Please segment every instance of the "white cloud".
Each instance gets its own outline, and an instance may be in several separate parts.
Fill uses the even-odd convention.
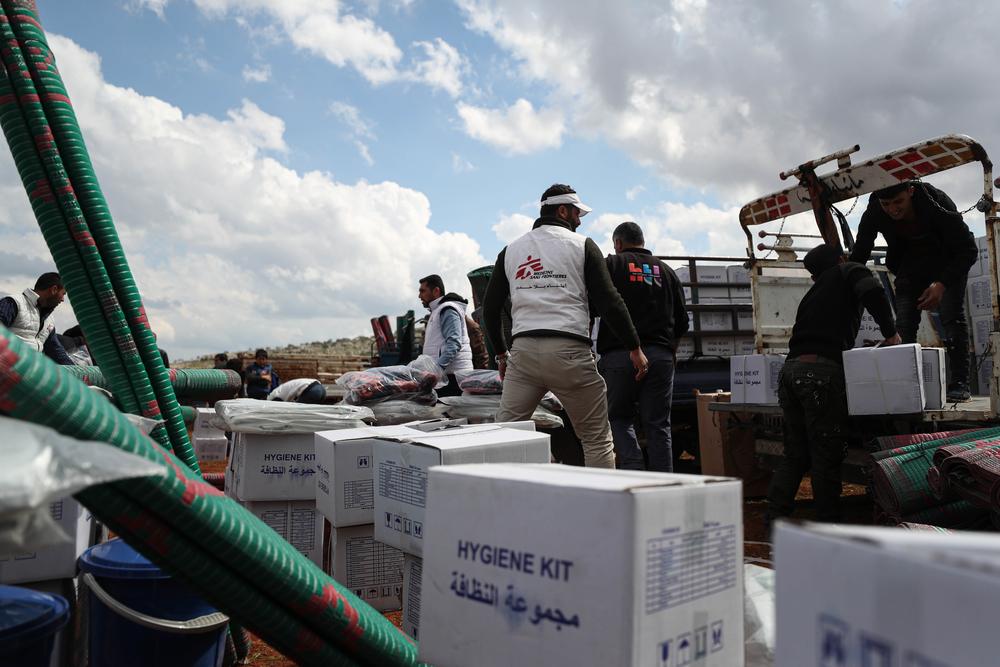
[[[164,10],[169,0],[128,0],[124,7],[130,11],[136,11],[144,9],[151,11],[156,14],[159,18],[164,19]]]
[[[269,81],[271,77],[271,68],[269,64],[264,64],[258,67],[252,67],[248,65],[243,68],[242,73],[244,81],[248,82],[263,83]]]
[[[505,244],[509,243],[532,229],[534,219],[522,214],[515,213],[510,215],[502,215],[499,221],[491,228],[494,232],[499,240]]]
[[[439,37],[432,42],[422,41],[414,43],[414,47],[423,51],[424,58],[414,64],[409,75],[412,79],[443,90],[453,97],[457,97],[461,94],[463,86],[462,78],[469,68],[467,60],[452,46]]]
[[[452,153],[452,168],[455,173],[468,173],[476,170],[476,166],[460,155],[456,153]]]
[[[374,166],[374,160],[371,155],[369,147],[362,139],[376,139],[371,123],[364,118],[359,110],[352,105],[339,101],[334,101],[329,108],[331,113],[341,121],[349,129],[349,136],[364,161],[370,166]]]
[[[393,182],[344,184],[321,172],[299,173],[282,165],[266,152],[283,148],[283,122],[247,101],[224,117],[186,113],[177,106],[104,81],[98,58],[64,37],[49,35],[131,267],[151,317],[172,340],[168,350],[175,359],[210,351],[366,334],[370,317],[420,307],[415,298],[418,277],[439,272],[451,289],[469,294],[466,271],[485,263],[477,243],[465,234],[437,233],[429,229],[431,206],[425,194]],[[50,262],[25,194],[12,186],[0,186],[0,247],[18,254],[18,267],[0,260],[0,286],[20,290],[38,267]],[[0,159],[0,185],[19,182],[8,153]],[[69,326],[68,309],[59,308],[59,326]]]
[[[628,201],[634,201],[646,188],[642,185],[636,185],[626,191],[625,196]]]
[[[658,255],[678,255],[691,254],[721,256],[744,256],[746,252],[746,239],[738,222],[738,207],[724,209],[711,207],[703,203],[689,204],[665,202],[650,210],[637,213],[604,213],[591,222],[589,217],[584,219],[585,226],[581,231],[595,239],[605,252],[613,252],[611,236],[615,228],[624,221],[633,220],[643,229],[647,248]]]
[[[464,123],[465,132],[470,136],[500,149],[508,154],[525,154],[560,146],[565,128],[564,114],[555,108],[536,110],[530,102],[522,98],[506,109],[492,109],[473,106],[465,103],[458,103],[457,110]]]
[[[981,82],[995,78],[988,58],[995,40],[989,28],[1000,19],[1000,5],[986,4],[974,11],[958,11],[947,3],[901,3],[889,1],[849,0],[831,5],[708,2],[704,0],[638,1],[621,5],[554,0],[458,0],[468,26],[492,39],[510,55],[524,81],[549,89],[571,116],[567,122],[575,134],[608,142],[671,182],[715,191],[725,203],[736,203],[778,188],[777,171],[858,142],[866,157],[952,131],[967,132],[996,152],[1000,137],[992,112],[996,94]],[[934,35],[933,43],[915,44],[913,35]]]

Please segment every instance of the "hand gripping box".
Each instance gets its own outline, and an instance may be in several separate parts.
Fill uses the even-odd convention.
[[[360,598],[379,611],[398,611],[402,604],[403,568],[403,552],[375,540],[373,526],[369,524],[331,529],[330,550],[331,576]]]
[[[572,665],[581,667],[685,665],[704,667],[739,667],[744,665],[742,492],[739,479],[592,469],[565,466],[492,464],[434,467],[430,473],[422,584],[419,659],[437,667],[475,666],[486,667]]]
[[[997,664],[1000,651],[1000,638],[996,631],[995,615],[1000,594],[1000,537],[987,533],[912,531],[887,528],[778,522],[775,529],[776,611],[776,667],[831,665],[850,667],[980,667]]]
[[[372,444],[375,466],[375,539],[420,557],[423,551],[426,495],[428,470],[433,466],[469,463],[547,463],[551,460],[549,435],[492,424],[486,424],[403,439],[375,439]]]
[[[905,344],[887,347],[869,348],[857,348],[843,352],[843,362],[848,402],[849,415],[913,414],[923,412],[925,400],[921,346],[917,344]]]

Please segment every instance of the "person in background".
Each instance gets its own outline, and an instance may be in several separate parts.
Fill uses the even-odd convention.
[[[247,396],[253,399],[266,400],[271,391],[278,387],[280,383],[279,376],[268,362],[268,352],[264,349],[257,349],[255,353],[255,361],[246,369],[245,378]]]
[[[816,520],[832,522],[840,521],[841,466],[846,454],[850,431],[842,353],[852,348],[859,329],[863,309],[867,309],[879,326],[886,346],[901,342],[888,299],[882,285],[864,265],[847,261],[837,248],[823,243],[809,251],[803,259],[814,283],[800,302],[789,344],[789,352],[780,374],[778,395],[783,414],[783,455],[769,487],[768,526],[775,518],[792,516],[796,496],[804,473],[810,472]]]
[[[294,402],[306,404],[320,404],[325,402],[326,391],[323,385],[317,380],[309,378],[291,379],[283,383],[268,394],[267,400],[274,401]]]
[[[969,350],[965,303],[968,272],[979,256],[975,239],[951,198],[941,190],[927,183],[908,181],[873,192],[859,224],[857,239],[849,261],[864,264],[870,257],[877,234],[881,234],[887,243],[886,265],[895,276],[895,298],[897,325],[903,343],[915,343],[922,311],[938,311],[944,331],[950,377],[947,395],[949,401],[959,402],[969,400]]]
[[[582,444],[586,467],[614,468],[614,446],[609,424],[605,384],[597,369],[590,343],[590,304],[623,342],[639,380],[647,374],[648,363],[624,302],[614,286],[600,250],[592,240],[576,232],[582,216],[590,211],[571,187],[557,183],[542,193],[539,216],[531,230],[512,242],[499,253],[484,297],[483,314],[486,332],[496,353],[503,389],[497,422],[529,420],[544,394],[551,390],[563,405]],[[512,306],[512,345],[509,352],[503,335],[502,311],[509,296]]]
[[[634,428],[636,416],[640,418],[645,437],[649,471],[671,472],[673,468],[671,429],[671,406],[677,341],[687,332],[688,322],[682,285],[672,269],[645,249],[642,229],[634,222],[623,222],[614,231],[612,237],[615,253],[605,259],[614,284],[624,301],[639,337],[642,349],[649,361],[649,371],[641,382],[635,379],[636,374],[624,342],[607,327],[597,324],[596,350],[600,356],[598,368],[607,385],[608,411],[619,468],[647,470]]]
[[[446,372],[448,379],[448,385],[437,390],[439,396],[456,396],[462,393],[455,377],[455,371],[470,370],[474,368],[469,332],[466,320],[466,307],[469,302],[456,293],[445,293],[443,281],[440,276],[434,274],[421,279],[419,283],[418,296],[422,304],[431,311],[424,332],[423,354],[430,356]]]
[[[80,325],[76,325],[57,335],[60,341],[67,353],[76,365],[87,366],[95,365],[90,353]]]
[[[473,365],[474,369],[489,369],[489,357],[482,328],[479,325],[470,315],[466,315],[466,324],[468,332]]]
[[[53,312],[65,299],[66,292],[58,273],[50,272],[41,275],[36,281],[34,289],[27,288],[20,294],[7,296],[0,300],[0,322],[19,338],[35,350],[43,353],[58,364],[65,365],[74,365],[74,360],[69,356],[56,335]]]
[[[229,360],[227,354],[223,352],[224,353],[218,353],[214,356],[213,363],[215,369],[222,369],[227,368],[227,364]]]

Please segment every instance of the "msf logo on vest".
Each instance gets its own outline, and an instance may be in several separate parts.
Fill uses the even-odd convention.
[[[543,271],[543,266],[539,258],[533,258],[530,254],[525,261],[519,265],[515,275],[515,279],[519,280],[527,278],[536,273]]]

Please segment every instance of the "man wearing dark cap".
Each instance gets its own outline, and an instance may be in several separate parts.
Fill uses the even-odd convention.
[[[969,399],[969,357],[965,299],[968,272],[979,256],[975,239],[950,197],[938,188],[922,182],[908,181],[874,192],[860,221],[857,241],[849,260],[863,264],[869,260],[877,234],[881,234],[887,243],[886,265],[895,276],[896,316],[900,335],[904,343],[915,343],[922,310],[938,311],[944,331],[951,381],[948,388],[948,401],[964,401]]]
[[[542,193],[540,213],[531,230],[511,243],[499,254],[484,297],[483,314],[487,334],[496,352],[503,390],[497,422],[528,420],[545,393],[551,390],[563,405],[581,441],[586,467],[615,467],[613,441],[609,425],[605,383],[597,369],[591,349],[590,328],[590,305],[623,343],[638,380],[646,376],[649,365],[626,307],[613,283],[599,247],[592,240],[576,232],[582,216],[590,211],[571,187],[557,183]],[[511,299],[513,341],[509,353],[502,332],[501,314],[507,299]]]
[[[884,345],[898,344],[900,339],[884,289],[868,268],[858,263],[846,262],[838,249],[824,244],[811,249],[803,261],[815,283],[800,302],[789,346],[789,353],[782,369],[778,393],[784,419],[784,456],[772,479],[769,491],[768,519],[790,516],[794,509],[794,500],[803,476],[808,471],[811,475],[816,520],[834,522],[840,520],[841,465],[846,453],[849,434],[848,413],[842,353],[852,347],[858,332],[863,308],[872,315],[885,338]]]

